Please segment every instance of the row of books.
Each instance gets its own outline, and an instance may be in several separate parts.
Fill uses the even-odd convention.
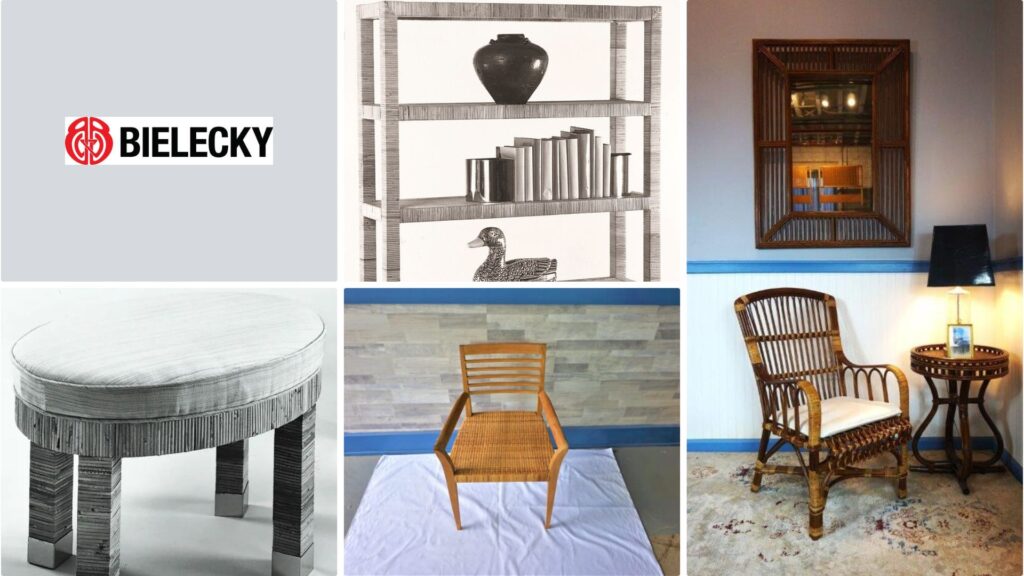
[[[505,168],[499,171],[496,196],[502,200],[519,202],[534,201],[584,199],[622,196],[626,191],[615,185],[611,147],[601,136],[597,136],[591,128],[571,127],[569,131],[561,131],[560,136],[548,138],[515,138],[512,146],[497,146],[497,157]],[[614,154],[617,158],[626,154]]]

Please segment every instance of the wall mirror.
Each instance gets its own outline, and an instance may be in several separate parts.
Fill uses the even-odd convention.
[[[753,47],[755,174],[755,236],[757,248],[909,246],[911,237],[909,40],[754,40]]]

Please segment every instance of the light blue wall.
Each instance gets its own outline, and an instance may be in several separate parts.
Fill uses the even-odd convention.
[[[1020,0],[996,0],[994,15],[995,67],[995,85],[994,89],[996,180],[993,214],[992,248],[996,258],[1022,255],[1021,229],[1022,213],[1022,170],[1021,166],[1022,150],[1022,108],[1021,104],[1022,66],[1021,54],[1022,38],[1022,5]]]
[[[996,20],[1014,7],[1000,6],[997,12],[992,1],[932,0],[845,0],[837,3],[814,0],[690,0],[687,10],[688,40],[688,260],[928,260],[932,226],[939,224],[989,223],[997,258],[1019,255],[1020,199],[1019,159],[1020,119],[1020,7],[1016,9],[1016,31],[1005,30],[997,37]],[[912,45],[912,142],[913,236],[911,248],[766,250],[754,249],[751,56],[751,40],[755,38],[909,38]],[[994,208],[994,192],[999,184],[994,146],[1017,138],[1016,220]],[[1016,58],[1016,80],[999,78],[998,88],[1017,91],[996,101],[996,72],[1011,69]],[[996,41],[1006,48],[1006,58],[995,60]],[[997,131],[994,125],[1015,125],[1016,133]],[[1005,119],[993,115],[1016,106],[1015,114]],[[1002,238],[1017,229],[1017,240]],[[1009,50],[1015,32],[1017,47]],[[993,212],[999,212],[998,224],[993,222]],[[1004,22],[997,28],[1013,28]]]

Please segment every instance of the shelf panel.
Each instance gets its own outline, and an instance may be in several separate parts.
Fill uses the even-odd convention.
[[[400,200],[400,223],[413,223],[462,220],[598,213],[643,210],[649,207],[650,198],[635,194],[621,198],[600,198],[596,199],[485,203],[468,202],[462,197],[443,197]],[[381,217],[380,201],[363,204],[362,215],[378,221]]]
[[[647,116],[651,114],[651,106],[648,102],[620,100],[592,100],[590,101],[565,101],[533,102],[518,105],[487,103],[442,103],[400,104],[398,112],[398,121],[482,120],[534,119],[541,118],[612,117]],[[362,107],[362,118],[368,120],[382,120],[383,114],[381,105],[369,104]]]
[[[626,279],[621,279],[609,276],[609,277],[588,278],[584,279],[576,279],[560,281],[561,282],[632,282],[632,280]]]
[[[655,6],[610,6],[539,4],[499,4],[495,3],[382,1],[358,6],[360,19],[378,19],[388,12],[393,13],[397,19],[428,20],[477,20],[591,22],[632,21],[651,20],[660,14],[662,8]]]

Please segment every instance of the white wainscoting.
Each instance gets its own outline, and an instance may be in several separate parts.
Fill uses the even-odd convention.
[[[916,428],[931,406],[931,395],[923,378],[909,371],[909,350],[916,345],[944,341],[946,317],[945,289],[926,287],[927,273],[850,274],[846,273],[781,274],[691,274],[687,276],[687,361],[685,385],[688,439],[751,439],[760,437],[760,410],[751,370],[733,310],[733,301],[740,295],[772,287],[800,287],[831,293],[837,300],[844,350],[855,363],[894,363],[906,372],[910,386],[911,419]],[[1021,272],[998,272],[996,288],[972,288],[975,341],[1010,350],[1013,366],[1010,376],[990,384],[986,407],[1001,430],[1008,451],[1020,462],[1022,438],[1021,383]],[[972,408],[971,427],[973,436],[988,436],[987,427]],[[941,436],[943,408],[925,431],[925,436]]]

